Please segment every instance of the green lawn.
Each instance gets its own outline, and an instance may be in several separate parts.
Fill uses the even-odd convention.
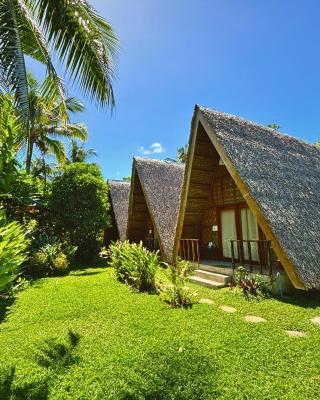
[[[187,310],[171,309],[159,300],[159,296],[131,292],[126,286],[117,282],[111,269],[98,268],[78,271],[66,277],[42,279],[19,294],[0,326],[0,341],[1,399],[152,399],[293,399],[320,399],[320,326],[310,323],[310,318],[320,315],[320,303],[301,301],[295,303],[270,300],[246,302],[240,295],[235,295],[227,289],[217,291],[196,287],[200,298],[211,298],[214,304],[197,304]],[[264,317],[267,321],[258,325],[244,321],[246,314]],[[67,344],[68,330],[76,332],[81,337],[79,343]],[[298,330],[306,333],[307,337],[289,337],[284,330]],[[220,305],[234,306],[238,312],[230,314],[221,311]],[[13,365],[16,369],[11,389],[9,371]]]

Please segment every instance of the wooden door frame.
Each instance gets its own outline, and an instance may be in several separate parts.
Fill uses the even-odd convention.
[[[218,239],[219,249],[218,256],[220,260],[226,261],[230,261],[233,259],[223,256],[222,237],[222,229],[221,216],[221,212],[225,210],[231,209],[235,211],[235,223],[237,240],[242,240],[241,223],[240,214],[240,210],[245,208],[250,209],[246,203],[242,202],[240,203],[227,205],[217,206],[216,209],[216,213],[218,229]],[[264,235],[257,221],[258,231],[258,240],[263,240]],[[258,246],[259,258],[263,256],[263,252],[260,245]],[[252,261],[253,264],[258,264],[258,261]],[[236,261],[240,261],[237,258]],[[247,259],[243,261],[248,261]]]

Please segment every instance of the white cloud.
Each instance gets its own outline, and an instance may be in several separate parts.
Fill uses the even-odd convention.
[[[142,145],[139,149],[139,150],[143,155],[156,154],[164,153],[166,150],[161,144],[161,143],[156,142],[152,144],[147,149],[144,147]]]

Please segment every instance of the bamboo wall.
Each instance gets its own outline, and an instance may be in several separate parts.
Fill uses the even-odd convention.
[[[128,231],[128,239],[133,242],[137,243],[144,240],[150,229],[154,230],[153,229],[152,223],[150,215],[140,181],[138,176],[136,173],[134,180],[133,195],[131,209],[131,214],[129,218]]]

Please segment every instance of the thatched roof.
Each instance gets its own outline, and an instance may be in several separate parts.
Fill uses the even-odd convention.
[[[292,281],[296,287],[305,288],[320,288],[320,151],[314,146],[306,143],[293,137],[281,134],[274,130],[240,118],[196,105],[190,141],[195,134],[197,124],[201,123],[233,178],[237,184],[249,206],[256,215],[259,223],[267,237],[272,241],[272,245]]]
[[[179,163],[141,158],[136,156],[133,161],[133,170],[132,179],[139,179],[145,199],[157,236],[159,245],[163,258],[169,262],[172,260],[172,254],[175,236],[177,220],[179,211],[179,203],[184,171],[184,165]],[[129,218],[128,229],[130,229],[130,221],[135,213],[134,204],[132,204],[132,208],[129,212]],[[135,184],[133,181],[130,198],[130,202],[133,202]]]
[[[126,239],[126,233],[128,217],[128,209],[130,189],[130,182],[120,181],[108,180],[109,189],[109,193],[111,204],[114,214],[115,219],[116,227],[118,231],[119,239],[122,241]]]

